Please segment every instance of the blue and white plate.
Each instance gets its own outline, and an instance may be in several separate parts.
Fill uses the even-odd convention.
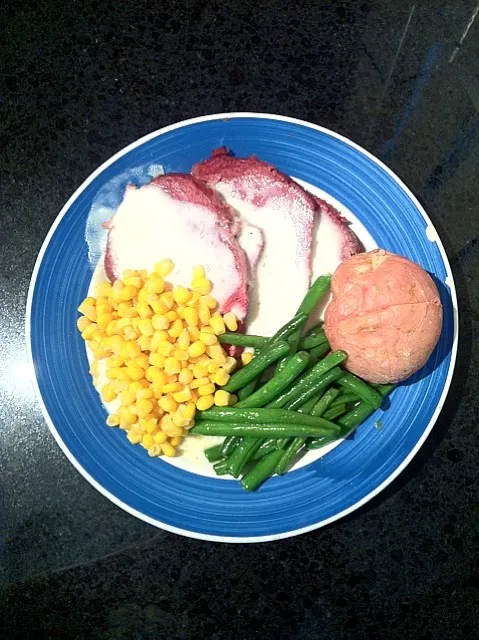
[[[445,400],[453,372],[457,342],[457,300],[451,271],[442,243],[425,212],[406,186],[384,165],[360,147],[333,132],[306,122],[268,114],[234,113],[202,117],[169,126],[140,139],[107,161],[84,182],[61,211],[42,246],[32,277],[27,308],[27,343],[35,374],[35,386],[47,424],[67,457],[92,485],[120,507],[151,524],[191,537],[231,542],[265,541],[296,535],[323,526],[357,509],[377,494],[402,471],[421,446],[433,426]],[[319,459],[294,470],[283,477],[271,479],[252,495],[242,490],[238,482],[208,477],[148,456],[143,447],[129,445],[122,430],[105,427],[105,410],[90,379],[84,344],[76,328],[77,306],[87,293],[92,276],[92,240],[86,241],[87,226],[93,201],[106,194],[104,205],[115,206],[115,195],[108,199],[109,188],[140,167],[160,165],[168,172],[189,172],[194,163],[208,157],[214,147],[225,146],[241,157],[253,154],[278,167],[281,171],[325,193],[345,211],[353,213],[356,228],[366,229],[377,246],[406,256],[424,267],[436,280],[444,308],[444,326],[440,341],[425,368],[393,392],[387,412],[378,411],[357,430],[355,435]]]

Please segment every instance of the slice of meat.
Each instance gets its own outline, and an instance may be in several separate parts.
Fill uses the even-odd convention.
[[[256,276],[250,289],[250,310],[248,318],[248,331],[265,335],[271,335],[294,315],[310,284],[311,264],[312,229],[317,205],[315,199],[296,183],[267,163],[252,157],[244,159],[231,157],[224,148],[215,151],[210,159],[193,166],[192,174],[217,190],[228,204],[240,214],[242,220],[263,230],[265,245],[256,269]]]
[[[125,269],[145,269],[152,271],[156,262],[169,257],[176,265],[170,277],[173,283],[190,286],[193,265],[202,264],[213,283],[212,293],[219,303],[221,312],[233,311],[241,323],[246,316],[248,305],[247,290],[247,265],[245,255],[237,240],[241,224],[236,214],[219,196],[216,192],[201,181],[188,174],[171,174],[157,177],[142,188],[128,187],[123,200],[115,214],[108,223],[109,230],[105,262],[105,272],[110,280],[116,280]]]

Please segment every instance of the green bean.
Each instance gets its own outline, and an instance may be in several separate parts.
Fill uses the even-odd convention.
[[[307,438],[297,437],[291,441],[281,457],[278,462],[275,470],[278,475],[283,475],[287,470],[294,458],[302,447],[303,447]]]
[[[334,367],[334,368],[322,375],[316,380],[311,380],[295,391],[285,406],[282,401],[281,404],[286,410],[294,411],[312,397],[331,386],[342,374],[342,370],[338,367]]]
[[[358,426],[371,415],[374,411],[370,404],[363,400],[361,402],[338,420],[338,424],[343,428],[348,429],[352,429]],[[381,400],[389,394],[395,387],[395,385],[384,385],[378,389],[377,392],[381,398]]]
[[[339,404],[348,404],[352,402],[356,402],[360,399],[356,393],[342,389],[339,394],[336,398],[331,404],[330,408],[332,408]]]
[[[317,416],[321,417],[328,408],[332,403],[336,397],[340,394],[340,391],[334,388],[330,388],[322,395],[311,410],[309,415]]]
[[[239,400],[241,401],[247,398],[254,393],[255,390],[259,382],[259,377],[257,377],[239,390],[237,395],[238,395]]]
[[[222,459],[214,464],[213,467],[216,474],[217,475],[224,475],[228,474],[227,464],[227,460],[226,459]]]
[[[329,437],[327,436],[322,436],[315,438],[309,439],[307,443],[307,449],[316,449],[321,448],[324,446],[341,438],[342,436]]]
[[[250,382],[265,370],[270,365],[277,360],[285,355],[289,350],[289,344],[283,341],[279,341],[263,351],[260,355],[256,356],[251,362],[232,375],[227,385],[223,387],[224,390],[231,393],[243,387]]]
[[[205,455],[209,462],[213,463],[222,459],[226,456],[222,453],[222,445],[220,444],[210,447],[204,451]]]
[[[252,436],[254,437],[244,437],[240,442],[234,451],[227,460],[226,467],[231,475],[236,478],[238,477],[245,464],[259,447],[261,443],[260,438]]]
[[[337,422],[341,427],[341,434],[334,438],[323,436],[310,440],[307,445],[308,449],[314,449],[319,448],[339,438],[345,437],[369,417],[374,411],[371,405],[361,400],[358,405],[343,416],[339,418]],[[383,385],[377,389],[382,398],[386,397],[395,387],[395,385]]]
[[[363,381],[352,374],[345,372],[342,377],[338,379],[337,383],[348,390],[352,391],[363,400],[376,410],[381,406],[382,398],[378,391],[374,390]]]
[[[331,350],[330,346],[328,342],[326,342],[322,344],[317,346],[310,350],[309,351],[310,355],[312,359],[319,360]]]
[[[270,338],[259,336],[230,332],[226,332],[218,336],[219,342],[230,345],[233,345],[245,347],[251,347],[261,349],[268,345]]]
[[[320,362],[319,362],[311,369],[300,377],[289,390],[281,394],[267,405],[270,407],[282,407],[292,402],[301,396],[303,400],[297,405],[300,406],[325,387],[321,386],[323,374],[334,368],[346,358],[346,353],[343,351],[336,351]],[[338,368],[335,372],[325,379],[328,386],[334,382],[339,375],[342,375],[342,370]]]
[[[318,323],[312,327],[306,332],[304,338],[317,335],[324,330],[323,327],[323,323]]]
[[[315,418],[316,423],[315,425],[300,423],[269,423],[221,422],[199,421],[188,431],[193,434],[202,435],[229,436],[229,435],[248,436],[259,438],[276,438],[302,436],[309,437],[316,437],[322,435],[338,435],[338,426],[333,423],[320,418]],[[232,456],[240,446],[241,441],[233,452]],[[291,411],[292,416],[296,415]]]
[[[322,330],[315,335],[308,336],[301,339],[299,343],[299,348],[301,349],[308,350],[328,342],[324,330]]]
[[[329,420],[333,420],[347,412],[346,404],[336,404],[335,406],[331,406],[328,410],[324,412],[323,417]]]
[[[234,407],[217,407],[201,412],[195,425],[201,425],[205,421],[224,422],[252,424],[262,423],[265,424],[294,424],[305,425],[315,427],[321,424],[327,428],[337,432],[340,428],[332,423],[325,424],[321,418],[313,417],[306,414],[279,408],[238,408]]]
[[[307,438],[301,437],[297,437],[290,440],[283,455],[277,465],[276,472],[279,475],[284,474],[299,451],[303,447],[307,440]],[[312,412],[322,399],[328,392],[325,394],[317,394],[312,398],[301,406],[298,410],[300,412],[308,413]],[[331,398],[335,397],[334,394],[330,395]],[[335,391],[337,395],[340,391]],[[319,413],[314,414],[319,417]]]
[[[268,346],[272,346],[275,342],[287,340],[299,327],[300,331],[307,319],[307,314],[302,312],[298,312],[294,317],[294,318],[281,327],[270,339]]]
[[[230,455],[234,451],[238,444],[240,440],[240,438],[236,436],[228,436],[223,442],[221,446],[221,450],[222,456],[226,457]]]
[[[307,366],[310,359],[308,353],[301,351],[291,357],[291,358],[281,372],[277,374],[250,396],[236,404],[234,408],[249,407],[262,407],[273,399],[289,386],[292,382]]]
[[[284,449],[285,446],[289,443],[290,439],[289,437],[284,437],[286,438],[280,438],[276,439],[276,443],[275,448],[278,449]]]
[[[283,450],[277,450],[270,453],[257,462],[255,466],[242,478],[241,483],[244,489],[248,491],[253,491],[256,489],[273,474],[279,460],[283,454]]]
[[[277,449],[276,443],[278,442],[278,438],[267,438],[262,441],[260,446],[252,456],[251,460],[258,460],[260,459],[272,451]]]
[[[309,316],[315,307],[328,290],[330,286],[331,276],[319,276],[310,287],[298,309],[297,314],[304,313]]]

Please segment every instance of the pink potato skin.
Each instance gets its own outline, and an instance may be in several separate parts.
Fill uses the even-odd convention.
[[[343,262],[336,270],[331,281],[332,299],[326,310],[324,328],[332,350],[345,350],[348,355],[345,365],[348,370],[367,381],[375,383],[394,383],[404,380],[420,369],[427,361],[438,341],[442,326],[442,307],[437,289],[431,277],[418,265],[404,257],[378,249],[370,252],[358,254]]]

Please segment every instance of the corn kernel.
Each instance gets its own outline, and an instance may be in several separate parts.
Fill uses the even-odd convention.
[[[216,344],[211,346],[207,347],[207,353],[213,360],[221,365],[226,362],[226,356],[224,350],[220,344]]]
[[[170,325],[170,324],[169,320],[165,317],[161,315],[155,314],[152,318],[151,322],[154,330],[167,330]]]
[[[214,396],[211,394],[198,398],[196,404],[196,408],[201,411],[204,411],[210,408],[214,405]]]
[[[196,389],[200,387],[210,383],[210,379],[206,376],[201,378],[196,379],[191,382],[190,387],[192,389]]]
[[[190,345],[191,342],[190,337],[187,330],[183,329],[179,337],[178,338],[177,343],[180,350],[186,351]]]
[[[163,453],[168,457],[174,457],[175,455],[175,449],[170,443],[166,442],[165,442],[160,445],[160,446]]]
[[[95,322],[91,322],[84,330],[81,334],[81,337],[86,341],[91,340],[95,332],[98,328],[97,324]]]
[[[152,336],[154,333],[154,329],[152,325],[152,322],[150,318],[141,318],[138,324],[138,327],[141,333],[142,334],[146,336]]]
[[[141,434],[138,430],[134,429],[136,430],[131,429],[128,433],[127,435],[127,439],[133,444],[137,444],[141,442],[142,440],[142,436]]]
[[[160,295],[160,301],[166,306],[169,311],[173,308],[175,302],[174,300],[173,293],[170,291],[166,291]]]
[[[220,368],[214,375],[214,383],[219,386],[224,386],[229,382],[230,376],[224,369]]]
[[[140,367],[137,365],[131,365],[127,367],[126,371],[129,377],[132,381],[137,381],[143,378],[144,374],[144,370]]]
[[[249,352],[244,352],[241,354],[241,358],[243,365],[246,365],[250,363],[253,359],[253,354]]]
[[[214,329],[209,325],[206,325],[201,328],[201,332],[210,334],[211,335],[215,335]]]
[[[136,394],[130,391],[131,390],[121,391],[120,398],[122,406],[128,406],[132,404],[136,401]]]
[[[136,398],[136,393],[138,390],[143,388],[140,382],[138,381],[134,381],[136,382],[131,382],[129,385],[128,390],[134,394]]]
[[[198,364],[194,366],[193,370],[193,374],[195,378],[203,378],[208,376],[208,371],[207,366],[200,364]]]
[[[96,293],[98,297],[107,297],[111,294],[112,290],[112,285],[108,282],[104,282],[100,284],[99,284],[96,289]]]
[[[84,332],[87,327],[91,324],[91,320],[90,320],[84,316],[81,316],[77,321],[77,327],[80,332]]]
[[[179,446],[183,440],[183,437],[181,436],[177,436],[175,437],[170,439],[170,444],[174,447]]]
[[[193,381],[194,377],[194,372],[186,368],[183,368],[179,374],[179,382],[182,384],[189,384]]]
[[[142,353],[133,360],[135,361],[130,364],[135,364],[139,366],[144,370],[147,370],[149,366],[149,358],[147,354],[146,353]]]
[[[200,304],[204,304],[211,310],[217,309],[216,308],[218,303],[217,302],[211,295],[202,295],[200,299]]]
[[[169,342],[165,341],[161,341],[158,346],[158,354],[160,354],[167,357],[171,355],[174,350],[174,345]]]
[[[173,296],[175,300],[178,304],[186,304],[190,300],[192,295],[190,291],[184,287],[180,285],[173,287]]]
[[[155,314],[160,315],[164,315],[169,309],[164,303],[161,299],[158,299],[149,303],[153,310]]]
[[[153,314],[153,311],[149,304],[145,301],[140,301],[136,306],[136,310],[141,319],[151,318]]]
[[[200,320],[202,324],[206,325],[210,322],[211,316],[210,310],[208,306],[205,304],[200,304],[199,309],[199,320]]]
[[[182,320],[178,318],[173,321],[173,322],[168,331],[169,336],[176,339],[180,336],[183,330],[183,325]]]
[[[214,396],[214,403],[216,406],[223,407],[229,406],[229,405],[231,394],[223,390],[217,390]]]
[[[94,307],[96,304],[96,299],[92,297],[86,297],[81,303],[78,308],[79,313],[84,314],[84,309],[91,308],[89,307]]]
[[[151,457],[157,457],[161,455],[161,447],[157,444],[153,444],[152,446],[148,448],[148,455]]]
[[[182,390],[183,387],[181,383],[177,382],[170,382],[172,383],[168,383],[164,384],[163,388],[163,392],[165,395],[169,393],[175,393]]]
[[[207,367],[209,375],[210,374],[214,374],[220,369],[221,365],[218,361],[212,360],[210,360]]]
[[[197,326],[198,322],[198,314],[195,308],[189,307],[184,310],[184,319],[188,326]]]
[[[191,391],[189,386],[185,385],[183,388],[175,393],[173,393],[173,397],[175,401],[179,403],[183,403],[188,402],[191,398]]]
[[[147,399],[141,399],[143,400],[138,400],[136,406],[137,406],[138,416],[141,417],[146,417],[150,415],[154,405],[151,400]]]
[[[221,366],[226,372],[230,374],[233,373],[237,366],[237,362],[235,358],[231,356],[227,356],[225,363]]]
[[[149,279],[147,286],[147,290],[149,294],[160,294],[164,292],[165,288],[165,284],[163,278],[160,276],[154,279]]]
[[[91,375],[94,377],[98,376],[99,371],[98,362],[94,360],[91,364],[89,371],[90,375]]]
[[[193,265],[192,275],[192,279],[194,280],[206,277],[205,270],[203,266],[204,265],[195,265],[194,267]]]
[[[154,271],[163,278],[168,275],[173,271],[175,265],[170,259],[166,259],[159,262],[154,265]]]
[[[152,337],[154,336],[148,335],[142,335],[138,338],[137,343],[143,352],[150,351],[151,347]]]
[[[204,343],[207,346],[211,346],[217,343],[218,341],[217,336],[211,333],[205,332],[201,330],[200,333],[199,337],[200,341]]]
[[[183,416],[189,420],[193,420],[195,416],[196,412],[196,406],[194,402],[188,402],[183,410]]]
[[[132,408],[130,407],[120,407],[120,408],[117,413],[120,417],[121,420],[130,425],[134,424],[137,420],[136,415],[132,414],[130,410]]]
[[[206,278],[196,278],[191,283],[191,288],[196,292],[202,295],[208,295],[211,291],[211,282]]]
[[[199,303],[201,296],[200,294],[196,292],[192,292],[191,298],[187,304],[188,307],[197,307]]]
[[[154,440],[157,445],[161,444],[167,441],[168,437],[166,433],[162,431],[158,431],[154,436]]]
[[[238,324],[236,316],[231,312],[227,312],[223,317],[224,322],[226,326],[229,331],[236,331],[238,328]]]
[[[102,387],[101,394],[102,398],[104,402],[110,402],[114,400],[117,396],[117,393],[114,391],[109,383],[107,383]]]
[[[177,403],[172,396],[168,394],[169,395],[165,395],[158,400],[158,403],[159,407],[165,411],[170,413],[176,411],[177,407]]]
[[[173,357],[177,360],[183,363],[187,362],[189,358],[189,355],[187,351],[184,351],[180,349],[176,349],[173,354]]]
[[[225,333],[226,329],[224,320],[220,317],[212,317],[210,320],[210,325],[213,329],[215,334],[218,335]]]
[[[205,384],[199,387],[198,388],[198,392],[200,396],[204,396],[215,393],[215,385],[209,382],[207,383],[209,384]]]
[[[137,296],[138,294],[138,289],[134,286],[130,284],[129,284],[123,288],[120,292],[120,299],[123,301],[127,301],[131,300]]]
[[[171,375],[180,373],[181,369],[182,369],[181,362],[175,358],[173,357],[168,357],[165,361],[165,366],[164,364],[165,372],[169,375]]]
[[[107,417],[106,422],[106,424],[111,427],[114,427],[119,426],[120,422],[120,417],[116,414],[111,414]]]
[[[187,330],[191,341],[197,341],[199,338],[199,332],[200,334],[198,327],[188,326],[187,325]]]
[[[128,277],[124,276],[123,281],[124,279],[125,289],[129,286],[133,286],[136,290],[138,290],[142,287],[143,283],[141,278],[136,275],[132,275]],[[123,298],[124,289],[123,289],[121,293]]]
[[[188,352],[191,357],[197,357],[201,355],[206,352],[206,347],[204,343],[202,341],[198,340],[194,342],[193,342],[188,349]]]
[[[146,433],[147,434],[143,435],[141,443],[144,448],[148,449],[154,445],[154,439],[152,434]]]

